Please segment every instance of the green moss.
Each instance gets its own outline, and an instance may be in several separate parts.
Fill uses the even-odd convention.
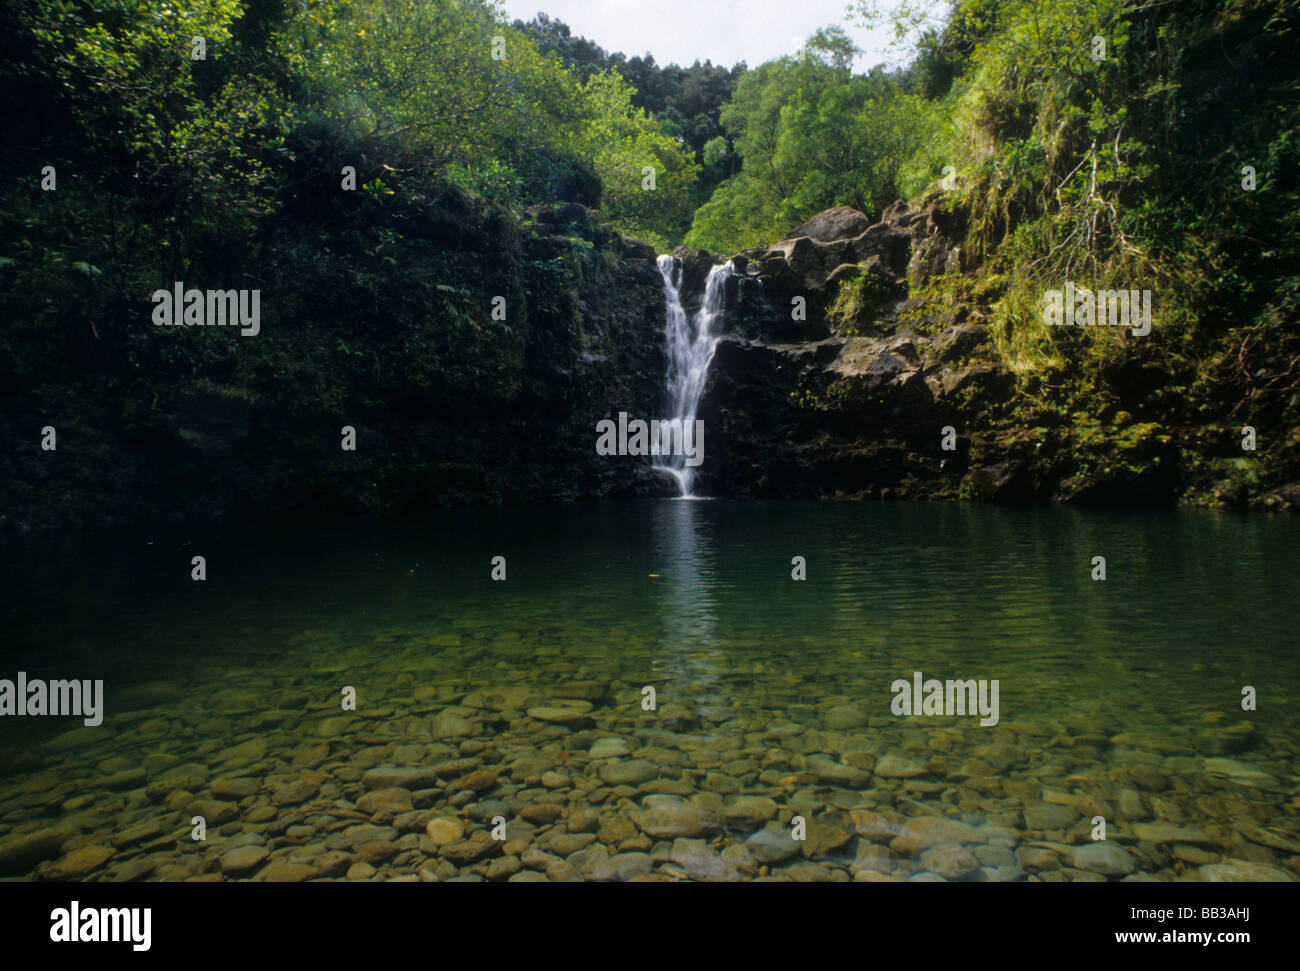
[[[838,281],[836,292],[826,312],[827,319],[837,326],[837,332],[846,336],[860,336],[863,327],[871,323],[885,303],[895,295],[894,287],[886,277],[876,273],[862,272],[858,276]],[[865,268],[865,263],[858,266]]]

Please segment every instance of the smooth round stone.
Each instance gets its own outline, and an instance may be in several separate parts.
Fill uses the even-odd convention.
[[[394,748],[392,755],[393,760],[398,764],[413,765],[420,763],[425,758],[426,746],[412,743],[399,745]],[[466,742],[462,744],[462,748],[472,743]]]
[[[658,766],[646,759],[633,759],[625,762],[615,762],[601,766],[598,774],[603,781],[611,785],[637,785],[657,778],[660,774]]]
[[[138,880],[152,873],[157,865],[157,859],[142,857],[138,857],[120,866],[113,875],[113,881],[128,882]]]
[[[569,854],[568,864],[584,877],[589,877],[610,859],[610,848],[596,843]]]
[[[403,788],[409,790],[415,790],[439,785],[439,775],[452,775],[459,765],[448,763],[448,764],[431,768],[425,767],[404,767],[400,768],[386,767],[373,768],[365,772],[361,779],[363,785],[368,791],[389,788]],[[475,767],[477,763],[468,759],[463,761],[467,771]]]
[[[134,763],[123,756],[117,755],[108,757],[99,761],[96,765],[97,771],[106,775],[110,774],[134,767]]]
[[[252,871],[268,857],[269,851],[264,847],[250,845],[231,850],[224,854],[220,860],[220,866],[223,874],[238,876]]]
[[[813,772],[820,782],[838,787],[847,786],[851,788],[864,788],[870,779],[869,773],[846,764],[835,762],[827,758],[817,758],[816,762],[810,759],[809,770]],[[822,803],[819,797],[818,804]]]
[[[554,822],[564,814],[564,810],[562,806],[554,804],[538,804],[523,808],[520,812],[521,817],[531,823],[542,825],[546,825]]]
[[[540,699],[539,693],[533,688],[518,686],[510,686],[494,689],[488,689],[473,693],[465,699],[467,704],[471,701],[481,702],[481,706],[495,711],[520,710]]]
[[[1021,847],[1016,852],[1017,861],[1020,866],[1031,872],[1056,869],[1060,868],[1060,861],[1057,853],[1049,849],[1033,847]]]
[[[374,864],[381,863],[390,859],[400,851],[399,845],[391,841],[375,841],[362,845],[357,851],[357,858],[359,862]]]
[[[859,808],[870,802],[863,793],[850,790],[836,789],[828,795],[828,804],[837,808],[850,810]]]
[[[1238,823],[1237,830],[1247,839],[1254,843],[1290,854],[1300,854],[1300,842],[1280,833],[1268,830],[1250,823]]]
[[[818,822],[812,822],[808,824],[806,836],[802,850],[805,856],[820,856],[832,853],[847,843],[852,839],[852,834],[837,825]]]
[[[562,725],[576,725],[587,724],[592,721],[590,716],[591,704],[584,702],[574,702],[564,707],[544,706],[528,708],[527,713],[529,717],[545,722]]]
[[[847,882],[849,878],[843,871],[810,862],[800,862],[784,868],[778,872],[795,882],[805,883],[824,882]]]
[[[452,783],[447,789],[448,793],[455,793],[463,791],[484,792],[491,790],[498,784],[498,777],[494,772],[483,769],[477,769]]]
[[[786,802],[789,808],[801,815],[810,817],[818,813],[824,807],[825,799],[817,790],[810,788],[805,788],[791,795]]]
[[[114,844],[119,847],[132,845],[146,841],[162,834],[163,830],[162,824],[156,820],[145,820],[119,832],[113,839]]]
[[[626,740],[619,738],[602,738],[595,741],[589,751],[589,757],[593,759],[608,758],[617,758],[629,753],[630,747]]]
[[[352,858],[347,853],[341,853],[337,850],[331,850],[313,859],[312,866],[316,871],[317,876],[331,877],[347,875],[347,868],[352,864]]]
[[[1055,805],[1043,802],[1025,804],[1024,808],[1025,826],[1031,830],[1056,830],[1065,829],[1073,825],[1080,817],[1078,811],[1065,806]]]
[[[858,728],[865,726],[867,721],[866,715],[857,709],[846,706],[838,706],[830,709],[823,715],[823,722],[828,729],[840,731]]]
[[[938,874],[948,880],[958,880],[980,869],[980,862],[973,853],[957,843],[944,843],[926,850],[920,857],[921,866],[926,870]]]
[[[509,877],[507,882],[551,882],[545,874],[530,870],[522,870]]]
[[[1219,859],[1219,854],[1196,846],[1184,844],[1177,844],[1172,847],[1173,856],[1177,859],[1196,866],[1217,863]]]
[[[604,880],[629,881],[650,874],[653,869],[653,860],[648,854],[640,852],[629,852],[616,855],[598,865],[592,875],[593,879]]]
[[[267,744],[264,739],[254,738],[225,750],[223,756],[225,760],[235,762],[250,762],[264,757],[267,750]],[[258,707],[255,701],[249,708]],[[215,697],[211,703],[217,704]]]
[[[180,758],[170,753],[153,753],[144,757],[140,766],[150,775],[154,775],[180,764]],[[166,731],[169,726],[165,720],[161,720],[161,725],[157,726],[157,730]],[[153,730],[144,728],[146,723],[142,723],[138,728],[147,732]]]
[[[551,830],[542,842],[542,847],[546,850],[560,856],[568,856],[589,846],[596,838],[594,834],[567,833]]]
[[[722,811],[729,822],[737,825],[756,827],[776,817],[779,808],[776,802],[769,798],[757,796],[740,796],[724,807]]]
[[[52,865],[50,870],[46,875],[46,879],[57,881],[75,879],[86,875],[104,865],[114,854],[114,850],[106,846],[90,845],[71,850]]]
[[[21,875],[38,863],[56,856],[60,853],[62,845],[75,835],[76,830],[63,827],[44,829],[31,833],[10,836],[0,840],[0,876]]]
[[[1271,788],[1277,783],[1274,777],[1264,772],[1254,765],[1246,762],[1227,758],[1205,758],[1204,763],[1205,770],[1211,774],[1228,776],[1231,780],[1247,785]]]
[[[1296,877],[1286,870],[1270,865],[1234,859],[1219,863],[1206,865],[1199,868],[1198,872],[1204,882],[1296,882]]]
[[[363,813],[372,814],[378,811],[384,811],[395,815],[413,810],[412,799],[410,790],[399,787],[389,787],[368,792],[361,796],[357,802],[357,808]]]
[[[472,819],[482,822],[497,816],[502,816],[509,819],[512,814],[509,805],[504,801],[497,799],[486,799],[465,807],[465,813]]]
[[[1138,822],[1133,824],[1133,831],[1139,840],[1155,843],[1183,843],[1187,844],[1216,846],[1220,845],[1218,840],[1213,839],[1199,829],[1166,823],[1150,823]]]
[[[473,733],[473,723],[461,716],[453,714],[443,714],[434,718],[432,724],[432,733],[434,738],[441,739],[464,737]]]
[[[173,767],[159,774],[158,780],[175,788],[197,789],[205,785],[209,776],[208,767],[195,763],[185,763]]]
[[[147,777],[146,771],[141,768],[133,768],[116,772],[99,780],[99,786],[111,790],[120,790],[134,788],[145,784]]]
[[[517,856],[505,856],[492,861],[488,866],[485,876],[488,881],[504,880],[521,870],[522,865]]]
[[[679,802],[656,805],[644,811],[631,813],[631,818],[638,828],[647,835],[655,839],[674,839],[678,837],[693,837],[701,835],[707,829],[707,821],[704,813],[696,807]]]
[[[259,786],[258,781],[252,778],[242,777],[240,778],[226,778],[213,780],[211,784],[211,790],[214,797],[218,799],[236,801],[254,795],[258,790]]]
[[[739,872],[731,863],[721,857],[701,839],[678,839],[673,842],[670,859],[690,879],[705,882],[723,882],[734,881],[739,878]]]
[[[741,791],[742,785],[740,781],[732,777],[716,772],[708,772],[703,783],[703,787],[711,792],[723,795],[731,795]]]
[[[928,773],[925,768],[910,761],[894,755],[885,755],[878,760],[874,769],[875,775],[884,778],[914,778]]]
[[[774,820],[770,822],[762,829],[752,835],[745,844],[754,860],[760,863],[773,863],[780,862],[800,854],[802,846],[801,842],[793,839],[790,828]]]
[[[1136,860],[1130,852],[1114,844],[1103,842],[1097,842],[1074,848],[1074,868],[1107,876],[1124,876],[1136,870]]]
[[[997,846],[986,845],[974,847],[972,851],[983,867],[987,867],[1000,869],[1011,868],[1019,869],[1015,855],[1011,848]]]
[[[281,806],[291,806],[298,805],[315,797],[320,790],[320,783],[310,778],[302,778],[275,788],[271,795],[272,801]]]
[[[429,821],[426,827],[426,833],[436,846],[444,846],[457,841],[463,836],[464,828],[460,821],[453,819],[437,818]]]

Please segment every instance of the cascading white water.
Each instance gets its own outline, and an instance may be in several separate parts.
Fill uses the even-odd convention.
[[[693,320],[688,318],[681,301],[681,263],[670,255],[660,255],[657,262],[663,280],[666,300],[666,329],[668,360],[667,389],[670,418],[680,420],[682,429],[693,428],[708,369],[719,337],[714,328],[723,314],[726,282],[735,274],[731,261],[714,267],[707,276],[704,299]],[[691,498],[695,470],[686,465],[685,455],[659,456],[655,466],[673,476],[678,483],[682,497]]]

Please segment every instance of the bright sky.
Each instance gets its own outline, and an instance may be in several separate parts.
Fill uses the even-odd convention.
[[[691,65],[697,58],[730,67],[743,59],[751,67],[781,55],[792,53],[821,26],[840,25],[866,53],[858,58],[855,69],[863,71],[879,63],[899,64],[900,58],[887,52],[893,31],[877,30],[874,34],[845,22],[848,0],[504,0],[509,19],[531,20],[540,11],[569,25],[574,36],[585,36],[610,52],[621,51],[630,57],[651,52],[658,64]]]

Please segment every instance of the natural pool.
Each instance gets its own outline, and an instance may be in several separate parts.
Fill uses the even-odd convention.
[[[0,677],[103,679],[104,723],[89,728],[73,717],[0,717],[0,876],[23,879],[684,879],[913,880],[1295,879],[1300,873],[1300,774],[1297,523],[1293,518],[1137,510],[896,504],[663,500],[454,511],[422,519],[9,536],[0,539],[0,600],[5,628]],[[891,684],[923,678],[998,682],[996,725],[974,716],[895,717]],[[192,556],[206,557],[207,580],[191,580]],[[1257,711],[1242,711],[1242,688],[1258,692]],[[791,579],[794,556],[806,558],[806,581]],[[1106,557],[1106,581],[1092,580],[1094,556]],[[505,582],[490,579],[495,556],[505,557]],[[342,710],[343,688],[355,688],[356,710]],[[204,817],[206,839],[193,840],[194,817]]]

